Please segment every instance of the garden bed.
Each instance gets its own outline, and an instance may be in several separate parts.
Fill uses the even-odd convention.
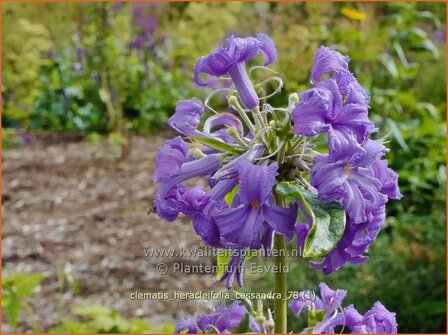
[[[3,152],[3,183],[2,187],[3,225],[3,271],[32,272],[44,274],[45,278],[42,282],[42,291],[32,301],[33,310],[42,331],[47,331],[58,323],[61,317],[67,317],[75,306],[98,303],[118,311],[125,317],[140,317],[151,324],[171,322],[186,314],[194,314],[198,308],[199,301],[131,300],[130,293],[135,291],[146,292],[173,291],[196,292],[201,290],[222,289],[211,274],[197,274],[183,275],[179,273],[157,274],[155,267],[160,262],[196,262],[191,259],[169,259],[145,257],[144,248],[192,247],[197,248],[203,247],[200,238],[195,235],[190,222],[182,218],[172,224],[162,221],[154,215],[146,215],[151,206],[156,188],[152,183],[156,149],[172,134],[163,134],[157,137],[133,136],[132,141],[132,151],[127,159],[117,158],[117,149],[103,141],[97,144],[76,135],[32,134],[32,142]],[[17,331],[24,332],[30,330],[30,324],[21,322]],[[3,331],[11,330],[3,323]],[[211,258],[205,262],[213,263]]]

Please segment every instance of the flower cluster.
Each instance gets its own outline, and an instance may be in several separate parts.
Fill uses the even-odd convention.
[[[378,130],[368,118],[369,97],[348,68],[349,58],[322,46],[317,51],[311,73],[311,81],[315,87],[302,93],[300,101],[292,113],[295,135],[312,136],[327,133],[328,141],[328,154],[315,156],[311,173],[311,183],[317,190],[321,203],[336,201],[344,207],[347,216],[345,233],[336,248],[329,253],[321,263],[312,262],[315,268],[322,269],[326,275],[338,269],[347,262],[359,265],[368,259],[364,254],[375,239],[384,222],[385,216],[385,206],[388,200],[402,198],[397,185],[398,175],[388,167],[382,156],[388,151],[381,140],[371,140],[370,135]]]
[[[219,112],[197,98],[180,101],[168,124],[182,135],[167,141],[157,153],[154,183],[161,183],[155,199],[156,213],[172,223],[181,212],[192,218],[194,230],[208,246],[233,250],[272,249],[274,233],[291,241],[295,234],[301,247],[314,222],[297,223],[299,209],[303,212],[303,200],[287,201],[275,191],[279,181],[291,182],[310,194],[317,195],[321,203],[338,202],[346,212],[346,227],[340,240],[321,262],[311,264],[328,274],[348,262],[356,264],[364,262],[367,258],[364,254],[376,237],[385,220],[385,204],[389,198],[400,199],[397,183],[397,174],[387,167],[387,162],[381,158],[387,150],[381,142],[369,138],[377,130],[367,116],[369,97],[348,69],[348,58],[323,46],[317,51],[310,77],[314,87],[300,95],[290,94],[287,107],[274,107],[265,102],[267,98],[281,89],[281,79],[276,76],[254,85],[250,80],[246,66],[251,59],[260,54],[264,55],[266,66],[276,61],[277,53],[273,41],[263,33],[254,37],[242,38],[230,36],[225,44],[214,50],[207,56],[199,58],[194,69],[194,80],[199,85],[207,85],[200,77],[204,74],[217,77],[230,76],[233,83],[227,90],[228,108]],[[235,280],[241,287],[245,253],[239,252],[231,256],[222,278],[230,290]],[[320,133],[328,136],[328,154],[324,155],[316,151],[313,141]],[[199,177],[207,177],[208,188],[186,186],[185,181]],[[274,93],[266,95],[270,82],[278,82],[278,87]]]
[[[174,333],[178,334],[183,333],[193,334],[204,333],[213,333],[217,334],[228,333],[234,333],[238,326],[242,323],[245,316],[249,315],[249,322],[247,331],[258,333],[260,333],[260,326],[252,315],[250,315],[246,307],[237,301],[235,301],[228,305],[223,302],[212,313],[199,315],[195,318],[186,318],[179,321],[175,327]],[[264,330],[268,328],[263,326]]]
[[[321,297],[311,296],[310,291],[303,291],[299,293],[299,298],[292,301],[289,305],[292,312],[296,315],[302,314],[306,309],[309,313],[308,320],[308,327],[307,332],[311,333],[335,333],[335,327],[339,327],[341,333],[348,329],[353,333],[363,333],[386,334],[397,333],[397,324],[395,314],[388,311],[380,302],[376,302],[372,308],[363,315],[359,313],[353,305],[346,307],[342,307],[342,303],[347,293],[345,290],[332,290],[324,283],[319,284]]]

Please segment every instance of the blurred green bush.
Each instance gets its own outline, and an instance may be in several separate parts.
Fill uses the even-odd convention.
[[[309,72],[316,48],[321,44],[335,48],[351,57],[351,69],[371,96],[371,116],[381,131],[379,138],[388,135],[390,152],[387,158],[400,175],[400,185],[404,199],[389,204],[387,225],[370,251],[370,262],[358,267],[347,267],[327,277],[308,268],[305,262],[300,262],[289,277],[292,290],[316,288],[316,282],[325,280],[330,286],[347,289],[349,293],[347,300],[363,311],[379,299],[391,310],[396,311],[400,332],[445,332],[446,318],[445,235],[446,141],[446,48],[446,3],[212,3],[138,4],[84,3],[80,4],[6,3],[2,6],[3,24],[9,28],[3,30],[3,126],[89,133],[122,132],[129,129],[138,132],[158,131],[173,110],[177,100],[194,96],[205,97],[211,89],[197,89],[192,82],[192,68],[197,57],[207,53],[228,34],[252,35],[260,31],[269,32],[278,47],[279,59],[274,68],[284,80],[285,89],[274,98],[276,103],[285,103],[288,93],[309,88]],[[273,285],[270,276],[256,280],[250,290],[266,290]],[[210,80],[210,86],[217,89],[224,84]]]

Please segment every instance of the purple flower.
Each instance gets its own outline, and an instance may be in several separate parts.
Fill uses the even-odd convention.
[[[370,168],[374,177],[378,179],[381,183],[382,187],[381,188],[381,192],[388,196],[391,199],[401,199],[402,195],[399,191],[398,184],[398,174],[394,171],[388,167],[387,161],[378,159],[374,161]]]
[[[259,34],[255,37],[242,38],[231,36],[226,39],[226,47],[222,46],[214,50],[207,56],[199,58],[196,63],[194,69],[194,76],[195,82],[199,85],[205,86],[207,84],[198,77],[202,73],[218,77],[229,74],[233,81],[243,103],[246,108],[251,109],[259,106],[259,99],[251,82],[246,71],[245,63],[260,53],[265,54],[265,66],[273,63],[277,58],[277,53],[273,42],[270,37],[264,34]]]
[[[368,257],[363,254],[368,251],[368,247],[374,242],[385,221],[385,202],[368,213],[366,221],[361,223],[354,223],[348,215],[347,218],[347,225],[343,237],[336,247],[331,252],[327,254],[322,262],[310,262],[314,269],[321,269],[325,275],[327,275],[341,268],[344,264],[348,262],[352,264],[361,264],[367,261]]]
[[[337,309],[340,308],[343,301],[347,293],[347,290],[333,290],[328,287],[325,283],[320,283],[320,297],[315,296],[311,297],[307,297],[310,291],[303,291],[299,293],[299,298],[293,300],[288,306],[295,315],[299,315],[306,310],[325,310],[328,317]]]
[[[193,216],[193,227],[196,233],[201,237],[205,244],[214,247],[221,248],[225,246],[221,238],[219,230],[213,216],[213,213],[227,207],[224,201],[210,201],[204,208],[202,211]],[[210,197],[210,191],[208,195]]]
[[[176,325],[174,333],[231,333],[236,330],[243,319],[248,312],[247,308],[238,301],[235,301],[228,305],[223,302],[212,313],[199,315],[196,319],[186,319],[182,320]],[[253,332],[259,332],[259,328],[252,316],[249,316],[249,326]]]
[[[208,204],[209,198],[204,191],[202,187],[196,186],[195,187],[185,188],[180,191],[179,194],[180,209],[182,213],[189,216],[193,216],[199,214],[204,208]]]
[[[374,305],[364,316],[362,320],[357,325],[353,327],[353,333],[365,333],[382,334],[386,334],[397,333],[397,324],[395,314],[390,312],[378,301]]]
[[[196,321],[193,319],[181,319],[176,325],[173,333],[176,334],[184,333],[189,334],[197,334],[199,331]]]
[[[231,289],[236,278],[239,287],[243,287],[243,279],[245,259],[245,253],[241,251],[245,249],[236,250],[236,254],[232,255],[225,269],[223,276],[218,280],[221,282],[226,281],[226,287],[229,291]]]
[[[351,305],[342,309],[342,304],[347,292],[344,290],[332,290],[324,283],[320,283],[320,297],[314,296],[310,299],[308,291],[303,291],[299,293],[299,298],[292,301],[289,305],[292,312],[297,315],[302,314],[305,310],[309,311],[309,325],[312,329],[306,329],[310,332],[319,334],[322,333],[335,333],[335,326],[342,326],[349,329],[354,333],[397,333],[397,326],[395,314],[388,311],[380,302],[376,302],[371,310],[370,310],[363,316]],[[323,315],[315,314],[319,311],[325,312]]]
[[[188,100],[182,100],[177,103],[175,113],[169,118],[168,123],[172,128],[184,135],[189,136],[197,136],[200,134],[197,128],[199,125],[201,116],[204,112],[204,107],[201,101],[195,98]]]
[[[186,203],[186,201],[193,205],[203,204],[205,198],[202,193],[194,192],[188,192],[186,196],[184,190],[179,184],[189,179],[205,176],[215,173],[220,165],[220,155],[210,155],[203,158],[186,162],[180,165],[176,165],[171,171],[166,171],[163,175],[162,182],[156,196],[156,211],[159,216],[171,222],[175,220],[175,219]],[[180,203],[182,195],[184,195],[184,202]],[[199,199],[192,199],[193,195],[199,197]],[[191,208],[187,212],[194,212],[195,210]],[[166,155],[171,160],[172,155]],[[163,164],[157,164],[158,168]],[[162,156],[165,160],[166,156]]]
[[[326,75],[343,70],[348,70],[348,65],[350,58],[342,55],[338,52],[330,49],[323,46],[320,46],[315,55],[314,60],[314,64],[311,70],[311,82],[315,85],[318,83],[322,76]]]
[[[302,93],[300,102],[292,113],[294,124],[294,133],[307,136],[314,136],[326,132],[331,131],[332,135],[329,139],[330,150],[333,151],[351,144],[362,143],[370,134],[376,130],[373,124],[368,118],[368,105],[361,103],[350,103],[347,101],[343,102],[343,98],[334,79],[325,79],[318,83],[315,88],[309,90]]]
[[[263,238],[273,230],[289,239],[293,237],[297,207],[285,208],[272,205],[271,193],[276,180],[278,165],[275,163],[268,166],[260,166],[247,162],[243,162],[238,166],[239,180],[240,188],[236,198],[238,202],[236,206],[223,210],[215,215],[216,222],[222,235],[227,241],[232,242],[241,246],[256,249],[260,248],[262,245]]]
[[[353,102],[369,104],[369,97],[365,91],[348,69],[348,65],[350,60],[349,57],[341,55],[340,53],[323,46],[321,46],[316,52],[314,60],[314,64],[311,70],[311,81],[313,85],[317,85],[322,79],[329,78],[335,79],[339,90],[342,95],[348,103],[355,103]]]
[[[188,147],[187,145],[179,135],[173,139],[166,141],[162,147],[157,151],[156,156],[156,167],[154,175],[154,183],[161,181],[170,177],[178,173],[182,165],[187,159]]]
[[[315,158],[311,176],[311,183],[318,191],[318,197],[322,203],[328,203],[334,201],[339,202],[344,208],[354,223],[360,223],[366,221],[366,211],[370,208],[375,208],[383,201],[385,197],[380,191],[382,187],[381,182],[373,176],[369,169],[359,164],[359,159],[350,157],[345,159],[334,161],[330,155],[320,155]]]

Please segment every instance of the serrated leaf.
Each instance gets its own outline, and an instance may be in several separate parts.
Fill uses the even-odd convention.
[[[190,137],[192,140],[199,143],[207,146],[214,149],[218,150],[232,153],[237,154],[241,154],[241,151],[237,148],[233,146],[218,140],[210,138],[200,137]]]
[[[280,194],[284,196],[286,200],[290,203],[294,200],[300,202],[311,221],[311,228],[306,238],[304,246],[304,257],[321,257],[327,254],[335,247],[342,237],[345,230],[346,220],[345,212],[341,205],[335,202],[328,204],[321,204],[316,196],[298,186],[295,182],[282,182],[276,185],[276,191]]]

